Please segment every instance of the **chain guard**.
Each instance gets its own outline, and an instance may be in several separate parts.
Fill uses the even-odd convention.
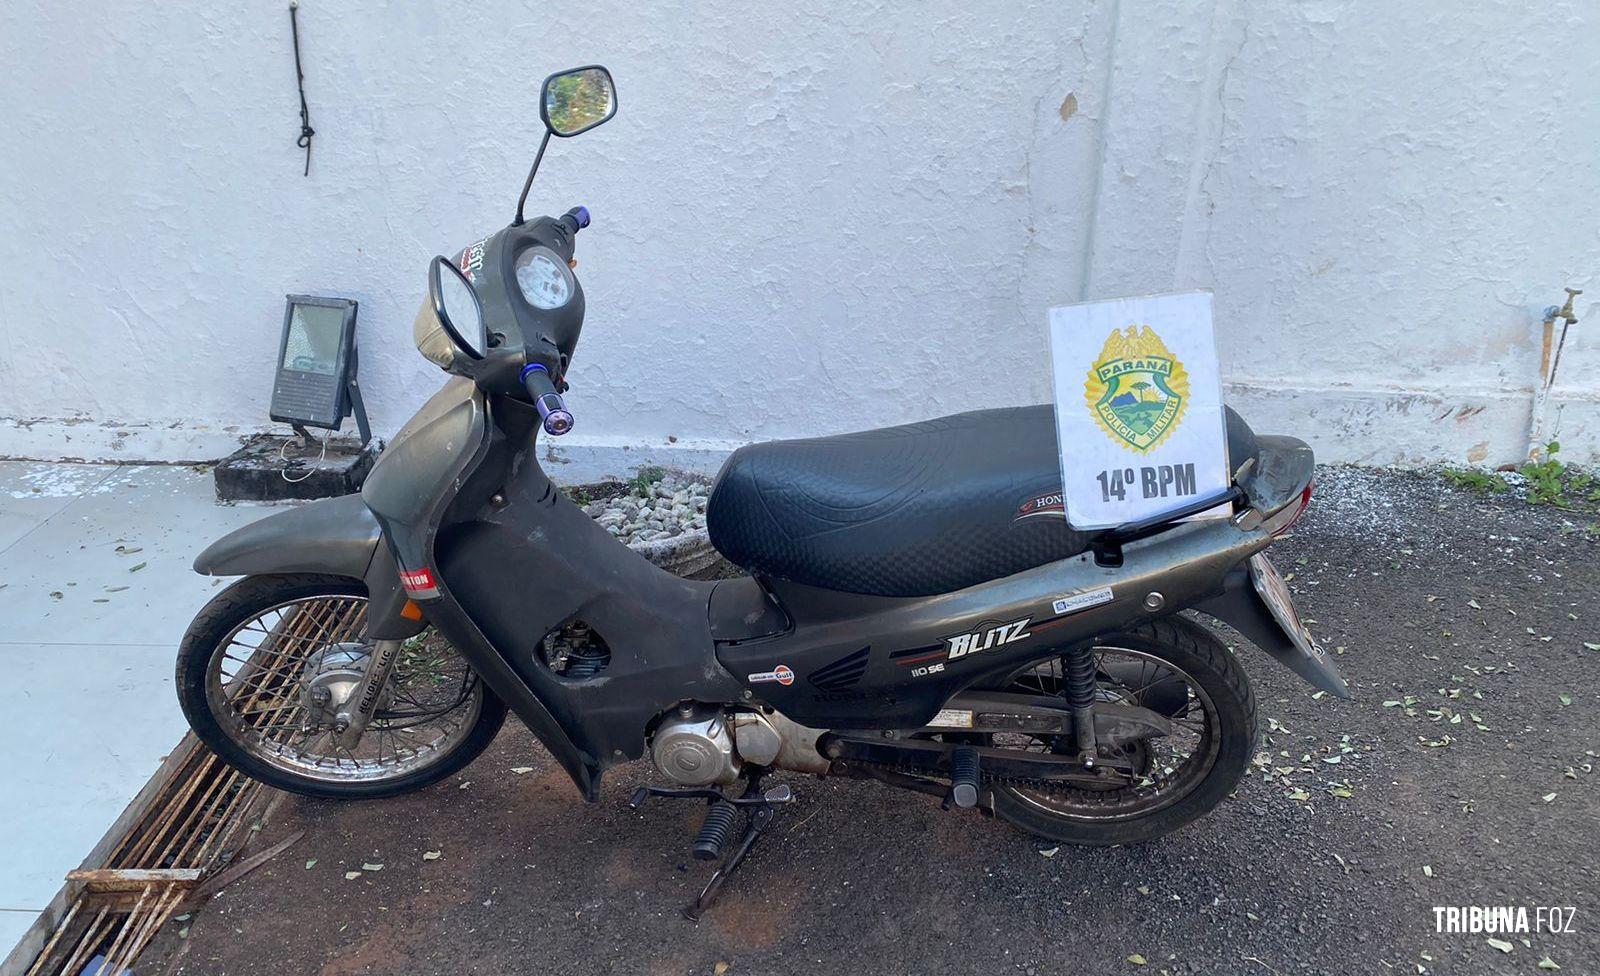
[[[941,747],[946,744],[923,739],[876,742],[850,737],[841,737],[833,744],[848,754],[831,757],[838,761],[885,770],[903,776],[949,778],[948,770],[940,770],[936,764],[948,754],[941,749],[908,746],[909,742]],[[1099,767],[1108,770],[1121,779],[1111,779],[1100,773],[1090,771],[1084,766],[1073,780],[997,774],[986,770],[984,763],[980,761],[979,782],[986,785],[1022,787],[1047,792],[1119,789],[1138,785],[1142,776],[1131,771],[1120,771],[1110,764]],[[914,748],[935,761],[923,763],[872,758],[871,753],[877,751],[892,751],[904,756],[907,750]],[[1026,761],[1037,761],[1038,755],[1015,750],[984,746]],[[1071,768],[1072,764],[1061,762],[1059,766]]]
[[[1114,774],[1126,777],[1120,781],[1107,780],[1096,784],[1081,784],[1055,779],[1042,779],[1008,776],[1000,776],[983,772],[980,764],[979,782],[986,787],[1009,787],[1031,789],[1039,792],[1065,795],[1072,791],[1082,791],[1111,790],[1139,786],[1139,780],[1120,773]],[[851,764],[881,769],[901,775],[924,777],[941,777],[947,774],[912,764],[899,764],[860,759],[850,759]]]

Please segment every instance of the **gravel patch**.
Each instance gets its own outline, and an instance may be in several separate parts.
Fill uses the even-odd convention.
[[[644,472],[633,481],[619,486],[623,491],[590,501],[582,509],[614,536],[630,545],[666,540],[689,533],[705,532],[705,513],[711,485],[709,481],[681,472],[668,472],[657,470]]]

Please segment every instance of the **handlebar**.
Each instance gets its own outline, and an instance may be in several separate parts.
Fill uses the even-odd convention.
[[[573,415],[567,408],[562,397],[556,388],[547,367],[541,363],[532,363],[524,366],[519,376],[543,422],[544,431],[553,436],[561,436],[571,431],[575,421]],[[573,235],[591,224],[591,215],[587,208],[580,205],[570,209],[559,219]]]
[[[591,216],[586,207],[580,205],[570,209],[560,218],[569,228],[573,234],[589,226],[591,222]]]
[[[569,432],[574,424],[574,417],[566,407],[561,395],[557,392],[546,366],[535,363],[524,366],[521,372],[521,379],[542,419],[544,430],[552,436],[560,436]]]

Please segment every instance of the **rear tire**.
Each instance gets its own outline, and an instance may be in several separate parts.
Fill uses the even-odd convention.
[[[1142,815],[1130,809],[1128,815],[1119,817],[1109,806],[1104,816],[1078,816],[1050,810],[1015,786],[997,786],[992,793],[992,813],[1027,832],[1054,842],[1094,846],[1141,843],[1164,836],[1207,814],[1231,794],[1248,771],[1257,740],[1257,719],[1252,689],[1243,668],[1223,643],[1204,627],[1183,617],[1167,617],[1139,627],[1097,637],[1095,647],[1125,649],[1167,662],[1194,682],[1196,699],[1208,699],[1207,727],[1215,742],[1207,742],[1210,764],[1199,779],[1177,798]]]
[[[193,620],[180,646],[176,671],[176,686],[181,707],[196,736],[225,762],[254,779],[286,791],[320,798],[355,799],[390,797],[418,790],[445,778],[465,767],[491,743],[505,718],[505,706],[478,680],[476,713],[464,735],[457,735],[426,763],[388,777],[338,781],[301,774],[271,764],[251,752],[223,727],[223,722],[240,723],[236,714],[216,715],[214,704],[216,691],[214,659],[224,653],[240,627],[285,604],[319,597],[366,600],[366,590],[362,581],[327,575],[294,574],[251,576],[238,581],[214,597]],[[306,655],[320,649],[308,645]]]

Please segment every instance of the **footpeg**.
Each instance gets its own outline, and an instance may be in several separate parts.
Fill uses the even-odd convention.
[[[976,747],[968,745],[958,745],[951,752],[951,778],[950,799],[958,808],[969,809],[975,807],[978,799],[980,766],[980,756]]]
[[[696,859],[709,861],[721,859],[737,818],[737,807],[724,799],[718,799],[709,805],[702,825],[693,846],[693,855]]]
[[[709,861],[721,858],[730,846],[740,808],[746,808],[749,815],[744,831],[698,897],[684,909],[684,916],[695,921],[713,904],[727,878],[738,868],[774,817],[777,805],[790,802],[795,798],[789,786],[781,784],[762,791],[758,775],[752,777],[742,795],[730,796],[715,787],[683,788],[646,786],[636,789],[628,801],[631,809],[640,809],[652,796],[673,799],[704,799],[709,801],[707,812],[692,848],[695,859]]]
[[[752,807],[746,828],[736,847],[714,874],[695,901],[685,907],[682,914],[691,921],[697,921],[714,903],[728,877],[740,866],[775,815],[775,807],[768,803],[760,803]],[[708,828],[715,814],[714,810],[706,816]],[[695,856],[700,856],[700,844],[697,840]],[[731,813],[735,808],[730,804],[727,808]],[[707,827],[703,827],[701,833],[704,838]],[[731,815],[727,821],[730,829],[732,821]]]

